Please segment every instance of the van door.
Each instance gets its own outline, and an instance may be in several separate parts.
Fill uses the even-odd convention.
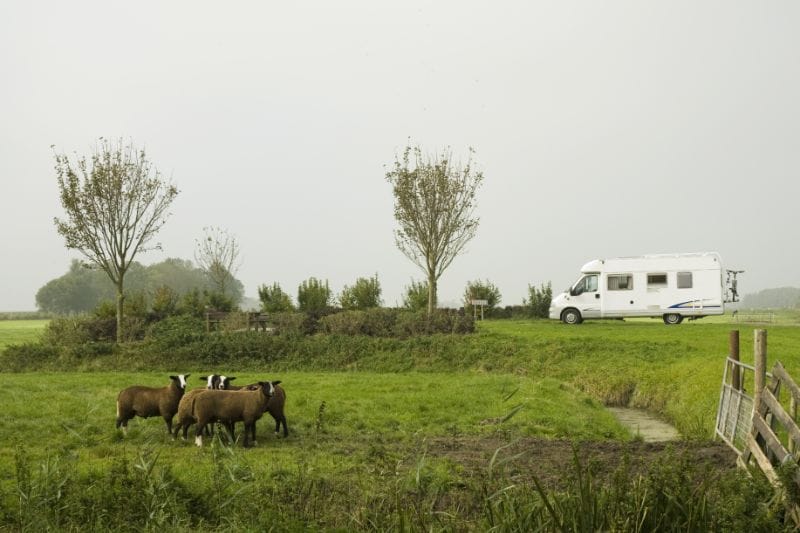
[[[599,274],[592,273],[584,275],[570,290],[570,304],[579,310],[583,318],[600,318],[601,304],[599,288]]]

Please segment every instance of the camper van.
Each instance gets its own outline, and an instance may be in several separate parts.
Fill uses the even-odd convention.
[[[554,297],[549,312],[550,318],[560,320],[567,324],[579,324],[586,318],[662,317],[665,324],[679,324],[686,318],[695,319],[710,315],[720,315],[724,313],[724,303],[737,301],[736,275],[742,271],[723,270],[720,255],[714,252],[667,254],[592,260],[581,267],[581,276],[567,291]],[[723,273],[727,273],[727,279],[723,280]]]

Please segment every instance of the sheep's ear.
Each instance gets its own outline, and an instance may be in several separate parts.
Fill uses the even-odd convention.
[[[179,378],[180,377],[173,375],[171,375],[169,376],[171,380],[178,380]]]
[[[236,377],[231,377],[227,378],[229,383],[231,381],[232,381],[236,379]]]
[[[184,378],[187,379],[189,378],[191,374],[188,373],[184,375]]]
[[[276,386],[282,382],[279,380],[275,381],[273,381],[271,382],[273,386]]]

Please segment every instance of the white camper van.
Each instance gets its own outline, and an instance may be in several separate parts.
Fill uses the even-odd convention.
[[[697,253],[667,254],[592,260],[581,268],[581,277],[565,292],[553,298],[549,313],[550,319],[559,319],[568,324],[576,324],[591,318],[661,317],[666,324],[680,324],[685,317],[693,319],[705,316],[723,314],[725,301],[737,301],[736,275],[742,271],[727,271],[727,280],[723,281],[723,269],[719,254],[712,252]]]

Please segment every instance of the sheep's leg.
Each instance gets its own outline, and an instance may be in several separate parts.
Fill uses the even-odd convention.
[[[288,437],[288,429],[286,420],[285,416],[281,416],[280,421],[281,424],[282,422],[283,428],[284,437]]]
[[[167,430],[168,434],[172,435],[172,422],[173,418],[172,416],[166,417],[168,416],[164,416],[165,424],[166,422]]]
[[[197,423],[195,434],[195,444],[199,447],[203,447],[203,433],[206,424],[199,421]]]
[[[251,424],[246,422],[245,421],[244,428],[244,441],[243,446],[245,447],[249,447],[250,436],[251,432],[250,427],[251,429]]]

